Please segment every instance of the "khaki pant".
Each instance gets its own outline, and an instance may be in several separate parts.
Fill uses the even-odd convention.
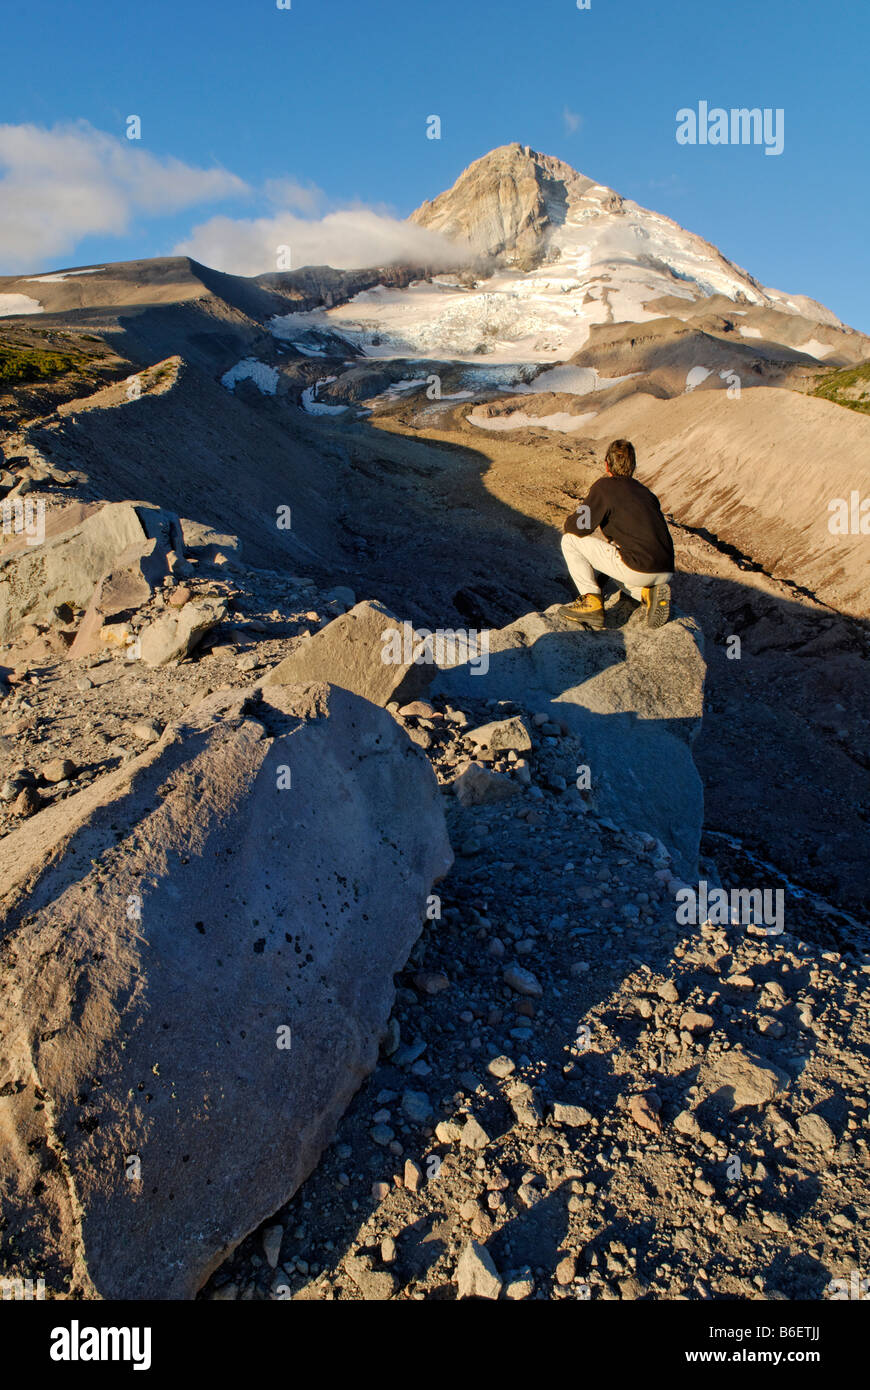
[[[672,572],[647,573],[631,570],[624,562],[616,546],[605,538],[593,535],[577,536],[571,533],[565,533],[562,538],[561,547],[571,577],[581,595],[602,593],[595,573],[608,575],[614,579],[637,600],[641,600],[643,588],[667,582],[673,577]]]

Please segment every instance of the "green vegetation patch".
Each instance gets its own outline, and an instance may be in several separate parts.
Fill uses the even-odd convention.
[[[74,354],[34,348],[15,347],[0,343],[0,385],[11,385],[51,380],[72,370],[81,370],[83,366],[82,358]]]
[[[810,394],[827,399],[845,407],[870,414],[870,360],[854,367],[840,369],[824,376],[816,387]]]

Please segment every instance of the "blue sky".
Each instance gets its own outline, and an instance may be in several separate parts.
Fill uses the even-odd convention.
[[[588,12],[564,0],[294,0],[287,11],[271,0],[156,0],[120,6],[115,0],[45,0],[37,6],[17,6],[4,14],[4,65],[0,125],[51,127],[80,121],[124,145],[126,117],[140,115],[143,137],[135,146],[161,166],[174,158],[195,171],[221,169],[245,184],[180,175],[190,197],[160,194],[153,206],[130,190],[77,188],[69,173],[74,230],[67,226],[63,205],[43,210],[54,226],[21,246],[0,236],[0,273],[166,254],[215,215],[247,220],[274,214],[274,180],[287,180],[319,195],[297,201],[297,214],[310,217],[360,202],[399,217],[450,185],[467,164],[494,146],[516,141],[553,155],[706,237],[768,286],[814,296],[854,326],[870,331],[866,246],[870,198],[866,153],[870,8],[865,0],[731,0],[592,0]],[[781,156],[765,156],[762,146],[678,146],[675,112],[704,99],[712,105],[784,108],[786,141]],[[43,195],[28,188],[21,142],[6,133],[20,165],[8,188],[7,215],[40,216]],[[442,140],[426,140],[426,117],[441,116]]]

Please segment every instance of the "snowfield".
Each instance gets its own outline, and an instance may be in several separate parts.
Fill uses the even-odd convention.
[[[74,277],[95,274],[101,272],[106,267],[95,267],[93,268],[70,270],[33,277],[26,277],[28,282],[37,283],[58,283]]]
[[[814,338],[797,346],[796,350],[813,356],[817,358],[823,358],[835,350],[832,346],[825,344]]]
[[[656,306],[665,297],[690,304],[719,293],[735,302],[795,313],[804,312],[794,301],[776,291],[765,289],[743,270],[727,261],[713,246],[663,216],[624,201],[618,213],[603,206],[616,195],[600,186],[590,190],[549,235],[545,262],[532,270],[501,269],[467,289],[448,277],[412,282],[405,290],[377,286],[334,308],[275,317],[270,326],[276,337],[291,342],[313,329],[338,333],[367,356],[378,359],[419,356],[471,362],[484,357],[491,363],[562,361],[585,347],[593,324],[649,321],[680,312],[675,306]],[[747,329],[742,336],[757,337],[757,330]]]
[[[25,295],[16,293],[1,293],[0,298],[0,317],[41,313],[44,311],[41,302]]]

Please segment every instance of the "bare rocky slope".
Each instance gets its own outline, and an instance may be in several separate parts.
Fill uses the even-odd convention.
[[[500,633],[487,674],[444,671],[449,692],[392,706],[399,746],[430,761],[440,786],[457,863],[430,900],[423,934],[402,969],[377,1069],[352,1102],[324,1159],[288,1206],[277,1207],[248,1235],[203,1291],[215,1299],[824,1297],[830,1281],[866,1260],[866,943],[821,901],[787,892],[786,931],[778,938],[742,925],[680,927],[673,906],[682,879],[666,844],[642,827],[618,752],[607,753],[595,722],[609,702],[624,708],[633,686],[643,702],[630,761],[633,781],[644,777],[643,744],[658,737],[656,714],[696,720],[700,687],[690,623],[677,620],[654,691],[641,660],[654,661],[657,640],[615,601],[604,646],[566,653],[582,637],[552,629],[566,651],[540,668],[505,669],[498,652],[535,655],[543,624],[531,649]],[[249,712],[239,729],[278,731],[250,694],[310,676],[318,642],[320,672],[373,694],[383,668],[377,648],[350,673],[340,615],[355,595],[324,592],[307,577],[246,566],[226,536],[222,548],[186,522],[185,560],[156,594],[120,623],[109,613],[103,649],[80,659],[48,652],[64,618],[18,633],[43,655],[14,659],[2,725],[11,790],[4,881],[18,880],[4,926],[4,976],[26,986],[34,932],[58,931],[58,874],[80,895],[67,952],[84,946],[87,872],[99,874],[103,919],[107,894],[126,904],[139,886],[133,834],[147,834],[163,860],[164,891],[178,896],[168,817],[203,873],[202,816],[184,798],[225,801],[226,771],[186,789],[185,763],[210,756],[196,729],[222,730],[223,711]],[[35,1144],[32,1086],[61,1100],[50,1057],[69,1057],[33,1000],[14,1008],[3,1049],[4,1177],[22,1172],[13,1212],[30,1189],[30,1219],[4,1231],[4,1275],[49,1278],[51,1294],[184,1295],[190,1283],[166,1284],[141,1242],[134,1187],[122,1269],[98,1237],[100,1207],[84,1226],[81,1264],[44,1258],[33,1222],[57,1182],[83,1198],[120,1098],[96,1020],[114,1017],[100,986],[83,1016],[89,1084],[74,1086],[44,1142]],[[189,1163],[203,1163],[214,1194],[183,1185],[214,1232],[212,1251],[232,1242],[222,1188],[188,1089],[200,1079],[201,1036],[189,1039],[182,1077],[170,1041],[152,1038],[124,1146],[153,1179],[162,1169],[164,1108]],[[226,613],[168,665],[126,659],[117,628],[134,637],[212,598]],[[233,834],[235,895],[262,881],[257,841],[274,832],[275,779],[258,793],[267,822]],[[93,823],[94,807],[111,806],[111,850],[89,829],[85,864],[78,870],[56,827],[80,824],[80,802]],[[193,940],[207,944],[235,899],[223,893],[191,915]],[[111,970],[129,975],[142,945],[125,908]],[[267,1113],[258,1105],[243,1133],[249,1172]],[[45,1032],[22,1072],[22,1021],[32,1016]],[[156,885],[143,890],[142,919],[155,954]],[[240,1022],[237,982],[222,986],[221,1019]],[[322,782],[289,754],[304,802]],[[257,902],[258,930],[270,961],[270,906]],[[11,1167],[10,1152],[31,1133],[27,1170]],[[126,1008],[120,1017],[139,1050],[148,1042]],[[269,1183],[244,1184],[245,1199],[268,1203]],[[104,1180],[88,1200],[115,1212]],[[149,781],[170,775],[152,812]],[[86,967],[94,985],[107,971],[96,954]],[[225,1143],[226,1181],[235,1187],[232,1144]],[[190,1277],[214,1260],[199,1248]],[[582,765],[592,768],[590,788],[575,786]],[[577,684],[567,703],[560,668]],[[712,886],[719,878],[709,861],[699,869]],[[140,1259],[157,1283],[137,1282]],[[376,799],[385,813],[392,794],[383,786]],[[273,1178],[295,1185],[284,1162]],[[184,1226],[172,1220],[172,1255]],[[279,898],[294,902],[302,880]]]

